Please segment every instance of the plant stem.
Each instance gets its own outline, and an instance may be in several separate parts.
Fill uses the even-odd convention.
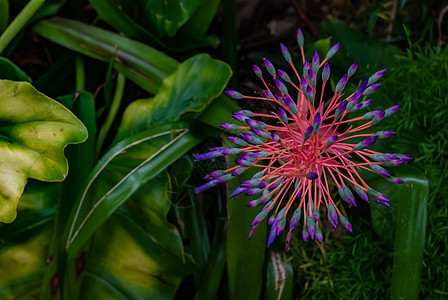
[[[101,151],[102,146],[106,137],[119,109],[124,91],[125,85],[125,77],[122,73],[118,73],[116,87],[115,92],[110,109],[109,110],[107,117],[99,133],[96,148],[96,157],[98,157]]]
[[[33,16],[38,9],[44,2],[46,0],[30,0],[28,3],[16,17],[6,29],[0,37],[0,54],[2,53],[11,41],[16,35],[24,26],[29,19]]]
[[[85,69],[82,57],[78,55],[75,59],[76,77],[76,90],[79,91],[85,90]]]

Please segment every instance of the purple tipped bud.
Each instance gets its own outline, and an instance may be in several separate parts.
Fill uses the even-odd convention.
[[[316,87],[316,78],[315,74],[312,70],[308,70],[308,79],[310,84],[312,88]]]
[[[395,113],[399,109],[401,105],[396,105],[392,106],[385,110],[385,117],[387,117]]]
[[[227,136],[228,140],[234,144],[235,144],[242,147],[245,147],[249,144],[240,138],[233,136]]]
[[[292,61],[291,56],[286,46],[281,43],[280,44],[281,52],[285,60],[289,63]]]
[[[232,115],[233,118],[237,121],[242,123],[246,123],[246,121],[247,117],[243,115]]]
[[[272,132],[271,137],[274,141],[278,141],[277,142],[281,140],[281,139],[278,135],[277,133],[273,133]]]
[[[305,93],[306,95],[306,93],[308,86],[306,79],[303,77],[302,76],[300,88],[304,95]]]
[[[309,62],[305,60],[303,68],[303,75],[307,80],[308,78],[308,72],[310,68],[310,66]]]
[[[367,193],[362,189],[355,185],[354,188],[355,191],[359,196],[362,200],[368,203],[369,201]]]
[[[257,224],[253,226],[252,226],[248,239],[250,240],[253,236],[258,226],[258,224]]]
[[[383,139],[391,137],[395,135],[397,133],[393,131],[380,131],[375,134],[381,139]]]
[[[261,129],[266,130],[267,128],[267,124],[261,121],[257,121],[257,122],[261,128]]]
[[[273,65],[270,61],[265,58],[263,58],[266,68],[270,74],[271,76],[275,76],[276,75],[276,71]]]
[[[323,236],[320,228],[318,227],[316,227],[316,240],[321,244],[323,240]]]
[[[264,139],[268,139],[272,136],[270,134],[258,129],[253,128],[250,130],[258,136]]]
[[[347,107],[347,102],[348,101],[344,100],[338,105],[336,112],[335,110],[335,119],[337,119],[341,118]]]
[[[390,209],[391,209],[391,207],[389,203],[385,202],[381,202],[379,203],[386,207]]]
[[[313,126],[311,126],[307,128],[304,133],[304,139],[303,143],[304,142],[310,138],[313,132]]]
[[[275,78],[275,83],[277,87],[280,91],[282,93],[285,95],[289,94],[288,93],[288,90],[282,81],[277,78]]]
[[[276,218],[276,214],[274,214],[276,213],[272,214],[270,218],[268,220],[268,226],[269,226],[273,225]]]
[[[317,224],[318,219],[319,221],[319,216],[320,216],[319,212],[313,205],[312,207],[312,215],[313,219]]]
[[[233,176],[229,174],[228,174],[221,176],[206,183],[195,189],[196,194],[197,194],[206,190],[216,185],[230,180],[233,179]]]
[[[386,177],[390,176],[390,173],[385,169],[378,165],[371,165],[372,170],[376,172],[378,174],[382,176]]]
[[[375,115],[374,116],[371,122],[373,126],[377,124],[384,118],[385,114],[385,112],[383,111],[379,111],[381,112]]]
[[[318,178],[318,174],[314,172],[310,172],[306,174],[306,177],[311,180],[314,180]]]
[[[272,243],[277,235],[276,234],[276,228],[273,226],[269,235],[267,244],[267,248],[269,248]]]
[[[246,171],[248,169],[245,167],[242,167],[238,168],[234,171],[233,171],[231,175],[235,177],[240,175]]]
[[[402,154],[395,154],[398,158],[400,160],[406,162],[412,160],[413,160],[413,158],[409,156]]]
[[[370,146],[373,145],[378,138],[379,137],[375,135],[375,136],[370,137],[360,142],[355,146],[355,150],[361,150]]]
[[[288,118],[286,113],[282,108],[278,108],[277,115],[278,113],[278,116],[283,123],[287,124],[288,122]]]
[[[317,113],[314,118],[313,123],[313,131],[315,134],[319,131],[321,124],[321,118],[320,113]]]
[[[304,226],[302,232],[302,237],[305,242],[307,241],[309,236],[308,233],[306,226]]]
[[[345,229],[351,233],[352,231],[352,227],[348,220],[342,215],[341,216],[340,214],[339,219],[341,223],[344,227]]]
[[[401,179],[393,176],[390,176],[385,178],[390,182],[397,184],[402,184],[405,182]]]
[[[253,135],[252,133],[248,132],[242,132],[238,134],[245,140],[245,141],[255,145],[262,145],[263,143],[263,141],[259,138]]]
[[[374,117],[379,115],[382,111],[380,110],[374,110],[376,111],[372,111],[367,113],[363,115],[363,119],[366,120],[370,120],[374,118]]]
[[[383,154],[371,154],[370,157],[371,158],[376,161],[381,162],[387,161],[395,158],[390,156],[391,155]]]
[[[336,224],[338,223],[338,216],[334,206],[330,203],[328,206],[328,218],[331,223],[331,221]]]
[[[292,232],[290,231],[289,231],[286,238],[285,243],[285,251],[288,253],[290,249],[290,245],[292,236]]]
[[[252,111],[248,110],[239,110],[241,111],[237,111],[233,112],[233,115],[239,115],[247,117],[252,117],[254,113]]]
[[[254,219],[251,225],[253,226],[258,224],[265,219],[268,214],[268,211],[264,210],[265,211],[261,211]]]
[[[295,102],[289,97],[287,96],[283,98],[286,106],[288,107],[292,114],[298,115],[298,109]]]
[[[307,99],[312,103],[314,102],[314,95],[313,90],[309,85],[307,88],[306,95]]]
[[[286,82],[290,83],[291,81],[291,80],[288,74],[284,71],[279,69],[278,72],[279,77],[283,79]]]
[[[235,99],[243,99],[243,95],[240,93],[235,91],[229,90],[224,92],[227,96],[232,98]]]
[[[346,73],[340,80],[337,84],[335,89],[335,93],[337,94],[341,93],[344,89],[348,79],[348,77]]]
[[[280,219],[276,227],[276,235],[280,235],[283,231],[285,227],[286,223],[286,217],[285,219],[284,217]]]
[[[302,212],[300,208],[297,208],[294,213],[291,219],[290,220],[289,227],[289,231],[292,231],[298,223],[300,219],[301,215]]]
[[[301,29],[299,28],[297,32],[297,39],[299,47],[303,47],[304,43],[304,39],[303,34]]]
[[[400,165],[404,163],[404,161],[397,159],[393,159],[391,160],[385,161],[383,162],[383,166],[396,166]]]
[[[377,191],[373,189],[369,189],[368,188],[367,193],[371,198],[376,199],[383,202],[389,202],[389,199],[384,195]]]
[[[235,189],[229,197],[229,199],[230,199],[238,195],[246,192],[250,187],[244,187],[240,185],[240,186]]]
[[[240,187],[249,188],[255,187],[259,185],[261,182],[261,180],[257,178],[253,179],[247,180],[240,184]]]
[[[324,66],[322,74],[322,78],[323,82],[327,82],[330,76],[330,68],[328,62],[326,62]]]
[[[315,226],[315,222],[313,218],[314,217],[308,217],[307,220],[307,225],[308,233],[311,239],[314,239],[316,229]]]
[[[274,97],[272,93],[271,92],[267,90],[263,90],[261,93],[262,96],[266,98],[271,99]]]
[[[374,83],[382,77],[386,71],[386,69],[385,69],[378,71],[370,77],[368,81],[368,85],[372,85]]]
[[[368,95],[373,93],[376,92],[381,85],[381,83],[374,83],[374,84],[366,88],[364,92],[364,95]]]
[[[372,100],[373,99],[368,99],[366,100],[361,103],[362,105],[360,109],[363,109],[367,107],[371,104]]]
[[[355,198],[354,197],[351,191],[348,187],[340,187],[338,190],[339,193],[341,197],[347,204],[351,205],[356,206]]]
[[[228,130],[235,131],[240,130],[240,126],[236,125],[237,124],[224,123],[220,125],[218,125],[222,128],[226,130]]]
[[[251,127],[251,128],[260,129],[261,129],[260,125],[254,120],[247,118],[246,120],[245,118],[245,123]]]
[[[205,180],[211,180],[217,177],[221,176],[225,174],[225,171],[223,170],[218,170],[214,171],[204,177]]]
[[[327,148],[331,146],[338,140],[338,136],[337,135],[329,137],[329,140],[328,138],[326,146]]]
[[[256,65],[254,65],[253,68],[253,70],[257,77],[262,78],[262,72],[260,68]]]
[[[354,92],[357,94],[363,94],[363,93],[365,90],[367,86],[368,82],[368,80],[364,80],[358,87],[356,91]]]
[[[339,43],[336,44],[327,52],[326,57],[327,59],[331,59],[334,55],[339,49]]]
[[[354,76],[353,75],[356,71],[358,66],[356,62],[354,63],[350,66],[350,67],[347,72],[348,77]]]
[[[249,207],[254,207],[260,205],[262,200],[260,199],[255,199],[257,200],[250,201],[249,204],[248,202],[246,206]]]
[[[320,59],[319,61],[319,55],[317,51],[315,51],[315,52],[312,59],[312,69],[314,73],[318,73],[317,72],[319,68]]]
[[[247,190],[245,193],[246,196],[252,196],[260,194],[262,191],[262,189],[258,188],[254,188]],[[257,206],[259,204],[258,202]],[[261,203],[261,200],[260,201]]]

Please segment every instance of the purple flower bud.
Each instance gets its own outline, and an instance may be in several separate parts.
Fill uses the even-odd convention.
[[[341,197],[347,204],[351,205],[356,206],[355,198],[354,197],[351,191],[348,187],[340,187],[338,190],[339,193]]]
[[[240,93],[235,91],[229,90],[224,92],[227,96],[232,98],[235,99],[243,99],[243,95]]]
[[[385,113],[385,117],[387,117],[395,113],[399,109],[401,105],[396,105],[392,106],[387,109],[386,109]]]
[[[328,59],[331,59],[334,55],[339,49],[339,43],[336,44],[330,48],[330,49],[326,55],[327,60]]]
[[[261,129],[266,130],[267,130],[267,124],[261,121],[257,121],[257,122],[259,125]]]
[[[261,93],[262,96],[266,98],[271,99],[274,97],[272,93],[271,92],[267,90],[263,90]]]
[[[278,113],[278,116],[283,123],[287,124],[288,122],[288,118],[286,113],[282,108],[278,108],[277,115]]]
[[[308,86],[306,79],[303,77],[302,76],[300,88],[304,95],[305,93],[306,95],[306,93]]]
[[[379,113],[375,114],[374,112],[374,116],[371,122],[373,126],[377,124],[384,118],[385,114],[385,112],[383,111],[374,111]]]
[[[313,132],[313,126],[309,126],[305,131],[304,134],[304,138],[303,142],[304,142],[310,138]]]
[[[336,224],[338,223],[338,216],[336,211],[334,205],[330,203],[328,206],[328,218],[331,223],[331,221]]]
[[[277,142],[281,140],[281,139],[278,135],[277,133],[273,133],[272,132],[271,137],[274,141],[278,141]]]
[[[240,130],[240,126],[236,125],[237,124],[224,123],[220,125],[218,125],[222,128],[226,130],[228,130],[235,131]]]
[[[268,211],[266,210],[264,210],[260,212],[254,219],[251,225],[253,225],[251,226],[257,225],[262,221],[265,219],[268,214]]]
[[[248,239],[250,240],[253,236],[258,226],[258,224],[257,224],[253,226],[252,226]]]
[[[252,128],[251,131],[256,135],[259,137],[263,138],[264,139],[268,139],[272,136],[270,134],[258,129]]]
[[[374,84],[366,88],[363,94],[366,95],[372,94],[373,93],[378,90],[378,89],[381,85],[381,83],[374,83]]]
[[[318,178],[318,174],[314,172],[310,172],[306,174],[306,177],[310,180],[314,180]]]
[[[335,119],[337,119],[341,118],[347,107],[347,102],[348,101],[344,100],[338,105],[336,112],[335,110]]]
[[[317,113],[314,118],[313,123],[313,131],[315,134],[319,131],[321,124],[321,118],[320,113]]]
[[[245,195],[249,196],[253,196],[261,193],[262,191],[262,189],[258,188],[254,188],[247,190],[245,193]]]
[[[313,218],[314,217],[308,217],[307,220],[307,225],[308,233],[311,239],[314,239],[315,233],[315,222]]]
[[[233,176],[229,174],[227,174],[222,176],[221,176],[206,183],[195,189],[196,194],[197,194],[206,190],[220,183],[233,179]]]
[[[302,237],[305,242],[307,241],[309,236],[308,233],[306,226],[304,226],[302,232]]]
[[[308,70],[308,79],[310,84],[312,88],[316,87],[316,77],[313,71],[312,70]]]
[[[217,177],[221,176],[225,174],[225,171],[223,170],[218,170],[214,171],[204,177],[205,180],[211,180]]]
[[[385,178],[390,182],[397,184],[403,184],[404,182],[403,180],[397,177],[391,176]]]
[[[241,111],[237,111],[233,112],[233,115],[239,115],[247,117],[252,117],[254,113],[252,111],[248,110],[239,110]]]
[[[268,220],[268,226],[269,226],[273,225],[276,218],[276,214],[274,214],[276,213],[272,214],[270,218]]]
[[[395,135],[397,133],[393,131],[379,131],[375,134],[381,139],[383,139],[391,137]]]
[[[313,89],[309,86],[307,87],[306,96],[307,98],[310,102],[311,103],[315,102],[314,101],[314,94]]]
[[[292,59],[291,60],[291,56],[286,46],[281,43],[280,44],[281,52],[285,60],[289,63],[291,63]]]
[[[233,171],[231,175],[235,177],[240,175],[246,171],[248,169],[245,167],[242,167],[238,168],[234,171]]]
[[[368,203],[369,201],[367,193],[362,189],[355,185],[354,188],[355,191],[359,196],[362,200]]]
[[[365,90],[367,86],[368,80],[364,80],[358,87],[356,91],[355,90],[355,94],[360,94],[362,95]]]
[[[406,162],[412,160],[413,160],[413,158],[409,156],[402,154],[395,154],[398,158],[400,160]]]
[[[323,240],[323,236],[320,228],[318,227],[316,227],[316,240],[321,244]]]
[[[355,150],[361,150],[370,146],[373,145],[378,138],[379,137],[375,135],[375,136],[370,137],[360,142],[355,146]]]
[[[254,65],[253,68],[253,70],[257,77],[262,78],[262,72],[260,68],[256,65]]]
[[[249,207],[254,207],[260,205],[262,200],[260,199],[255,199],[257,200],[250,201],[249,204],[248,202],[246,206]]]
[[[404,163],[404,161],[397,159],[393,159],[391,160],[390,160],[383,162],[383,166],[396,166],[400,165]]]
[[[383,202],[389,202],[389,199],[384,195],[377,191],[373,189],[369,189],[368,188],[367,193],[372,199],[376,199]]]
[[[352,227],[348,220],[342,215],[341,216],[340,214],[339,219],[341,223],[344,227],[345,229],[351,233],[352,231]]]
[[[276,75],[276,71],[273,65],[268,59],[264,58],[263,58],[265,65],[266,69],[267,69],[271,76],[275,76]]]
[[[323,82],[327,82],[330,76],[330,68],[328,62],[326,62],[324,66],[322,74],[322,78]]]
[[[285,219],[284,217],[280,219],[276,227],[276,235],[280,235],[283,231],[285,227],[286,223],[286,217]]]
[[[229,199],[230,199],[238,195],[246,192],[250,187],[244,187],[240,185],[240,186],[235,189],[229,197]]]
[[[310,68],[310,65],[308,61],[306,60],[305,60],[303,68],[303,75],[307,80],[308,78],[308,72]]]
[[[299,47],[303,47],[304,45],[304,39],[303,34],[301,29],[299,28],[297,32],[297,39]]]
[[[374,74],[368,79],[368,85],[371,85],[381,78],[384,74],[386,70],[387,69],[383,69],[383,70],[378,71]]]
[[[247,117],[243,115],[232,115],[233,118],[237,121],[242,123],[246,123]]]
[[[313,205],[312,208],[312,216],[314,221],[317,222],[319,220],[319,216],[320,216],[319,212]]]
[[[298,109],[295,102],[289,97],[287,96],[283,98],[286,106],[288,107],[292,114],[297,115],[298,113]]]
[[[280,79],[276,78],[275,79],[275,83],[277,87],[280,91],[282,93],[285,95],[289,94],[288,93],[288,90],[284,84]]]
[[[228,140],[234,144],[235,144],[242,147],[245,147],[249,144],[240,138],[233,136],[227,136]]]
[[[290,220],[289,227],[289,231],[292,231],[298,223],[300,219],[301,215],[302,212],[300,208],[297,208],[294,213],[291,219]]]
[[[348,77],[354,76],[353,75],[356,71],[358,66],[356,62],[354,63],[350,66],[350,67],[347,72]]]
[[[320,59],[319,61],[319,55],[317,51],[315,51],[315,52],[312,59],[312,69],[314,73],[318,73],[317,72],[319,68]]]
[[[290,83],[291,81],[291,80],[288,74],[284,71],[279,69],[278,72],[279,77],[283,79],[286,82]]]
[[[336,135],[334,136],[330,136],[328,140],[327,141],[326,148],[327,146],[327,148],[331,146],[338,140],[338,136]]]
[[[372,100],[373,99],[368,99],[366,100],[361,103],[362,105],[363,106],[359,109],[363,109],[367,107],[371,104]]]
[[[344,89],[348,79],[348,77],[346,73],[340,80],[337,84],[335,89],[335,93],[337,94],[341,93]]]
[[[367,120],[371,120],[372,119],[376,116],[381,116],[381,115],[383,111],[379,110],[374,110],[376,111],[372,111],[367,113],[363,115],[363,119]]]
[[[243,132],[239,133],[240,137],[244,139],[245,141],[255,145],[262,145],[263,143],[263,141],[249,132]]]
[[[261,182],[261,180],[257,178],[253,179],[247,180],[240,184],[241,187],[250,188],[258,186]]]
[[[372,170],[376,172],[378,174],[382,176],[386,177],[390,176],[390,173],[385,169],[378,165],[371,165]]]
[[[290,245],[292,236],[292,232],[290,231],[289,231],[286,238],[285,243],[285,251],[288,253],[290,249]]]
[[[269,247],[272,243],[277,235],[276,234],[276,230],[275,226],[273,226],[269,235],[267,244],[267,248],[269,248]]]

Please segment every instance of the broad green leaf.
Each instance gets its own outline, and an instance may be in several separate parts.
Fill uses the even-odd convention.
[[[169,187],[169,179],[166,173],[162,172],[137,192],[95,233],[89,255],[82,287],[81,299],[173,299],[182,278],[190,272],[191,266],[185,263],[182,250],[182,242],[180,236],[175,227],[167,222],[166,216],[171,206]]]
[[[107,220],[109,216],[140,188],[174,161],[198,143],[201,139],[193,136],[185,126],[185,124],[170,124],[163,126],[155,127],[123,140],[110,149],[103,157],[92,171],[88,179],[87,185],[81,190],[77,203],[67,226],[68,234],[67,248],[70,256],[75,254],[100,226]]]
[[[173,72],[177,68],[178,64],[175,60],[151,47],[118,34],[97,27],[73,20],[55,17],[55,18],[44,20],[35,25],[34,29],[37,33],[54,42],[78,52],[103,61],[109,62],[111,58],[115,59],[114,67],[128,78],[150,92],[156,93],[162,84],[162,80]]]
[[[26,81],[30,82],[32,81],[30,77],[22,70],[16,65],[8,59],[3,57],[0,57],[0,79],[6,79],[18,81]]]
[[[395,243],[394,266],[392,277],[392,284],[391,299],[419,299],[419,294],[420,276],[425,245],[425,241],[427,210],[427,204],[429,196],[428,180],[422,172],[415,169],[399,175],[406,183],[399,187],[399,191],[395,237]]]
[[[8,24],[9,18],[9,0],[0,0],[0,35],[4,31]]]
[[[29,83],[0,80],[0,163],[1,167],[0,180],[0,221],[9,223],[15,219],[18,200],[23,191],[28,178],[32,178],[44,181],[63,181],[68,173],[68,166],[64,153],[64,149],[68,144],[79,143],[87,139],[87,129],[73,114],[60,104],[35,90]]]
[[[213,59],[206,54],[200,54],[191,58],[180,64],[177,70],[163,81],[161,88],[158,94],[153,98],[137,100],[130,104],[125,111],[122,122],[118,130],[117,139],[118,140],[131,135],[155,125],[159,125],[176,121],[185,113],[202,111],[214,98],[221,94],[231,75],[231,71],[228,65],[221,61]]]

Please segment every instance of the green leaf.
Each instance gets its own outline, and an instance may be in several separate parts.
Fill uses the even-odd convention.
[[[0,35],[5,30],[8,24],[9,18],[9,0],[0,0]]]
[[[87,185],[79,196],[78,200],[67,227],[69,233],[66,247],[70,256],[75,254],[92,235],[108,218],[113,212],[132,196],[136,191],[187,151],[202,140],[193,136],[183,123],[155,127],[119,142],[106,153],[90,174]]]
[[[199,54],[187,60],[180,65],[177,70],[163,81],[160,91],[154,98],[137,100],[130,104],[125,111],[122,122],[119,128],[116,140],[119,140],[155,125],[158,125],[176,121],[185,113],[202,111],[212,100],[221,94],[232,73],[228,65],[221,61],[213,59],[206,54]]]
[[[28,178],[32,178],[44,181],[60,181],[64,180],[68,171],[68,165],[63,151],[67,144],[79,143],[87,139],[87,129],[73,114],[60,104],[35,90],[29,83],[0,80],[0,163],[1,167],[0,180],[0,221],[9,223],[15,219],[18,200],[23,191]]]
[[[391,299],[419,299],[419,294],[420,276],[425,245],[426,220],[427,216],[427,203],[429,195],[428,182],[427,177],[420,171],[415,169],[399,175],[406,183],[399,188],[398,206],[395,239],[394,267],[392,275],[392,284]]]
[[[115,59],[114,67],[128,78],[147,90],[154,93],[158,91],[163,80],[177,68],[178,64],[175,60],[151,47],[123,36],[97,27],[73,20],[55,17],[55,18],[44,20],[35,25],[34,30],[39,34],[61,45],[91,57],[107,62],[109,62],[111,58]]]
[[[30,77],[22,70],[16,65],[8,59],[3,57],[0,57],[0,79],[6,79],[18,81],[26,81],[30,82],[32,81]]]
[[[162,172],[137,192],[95,233],[86,266],[86,276],[83,281],[81,299],[173,299],[182,278],[188,273],[191,268],[184,260],[182,248],[182,241],[176,228],[166,220],[166,216],[171,206],[171,198],[169,190],[169,179],[166,173]]]

